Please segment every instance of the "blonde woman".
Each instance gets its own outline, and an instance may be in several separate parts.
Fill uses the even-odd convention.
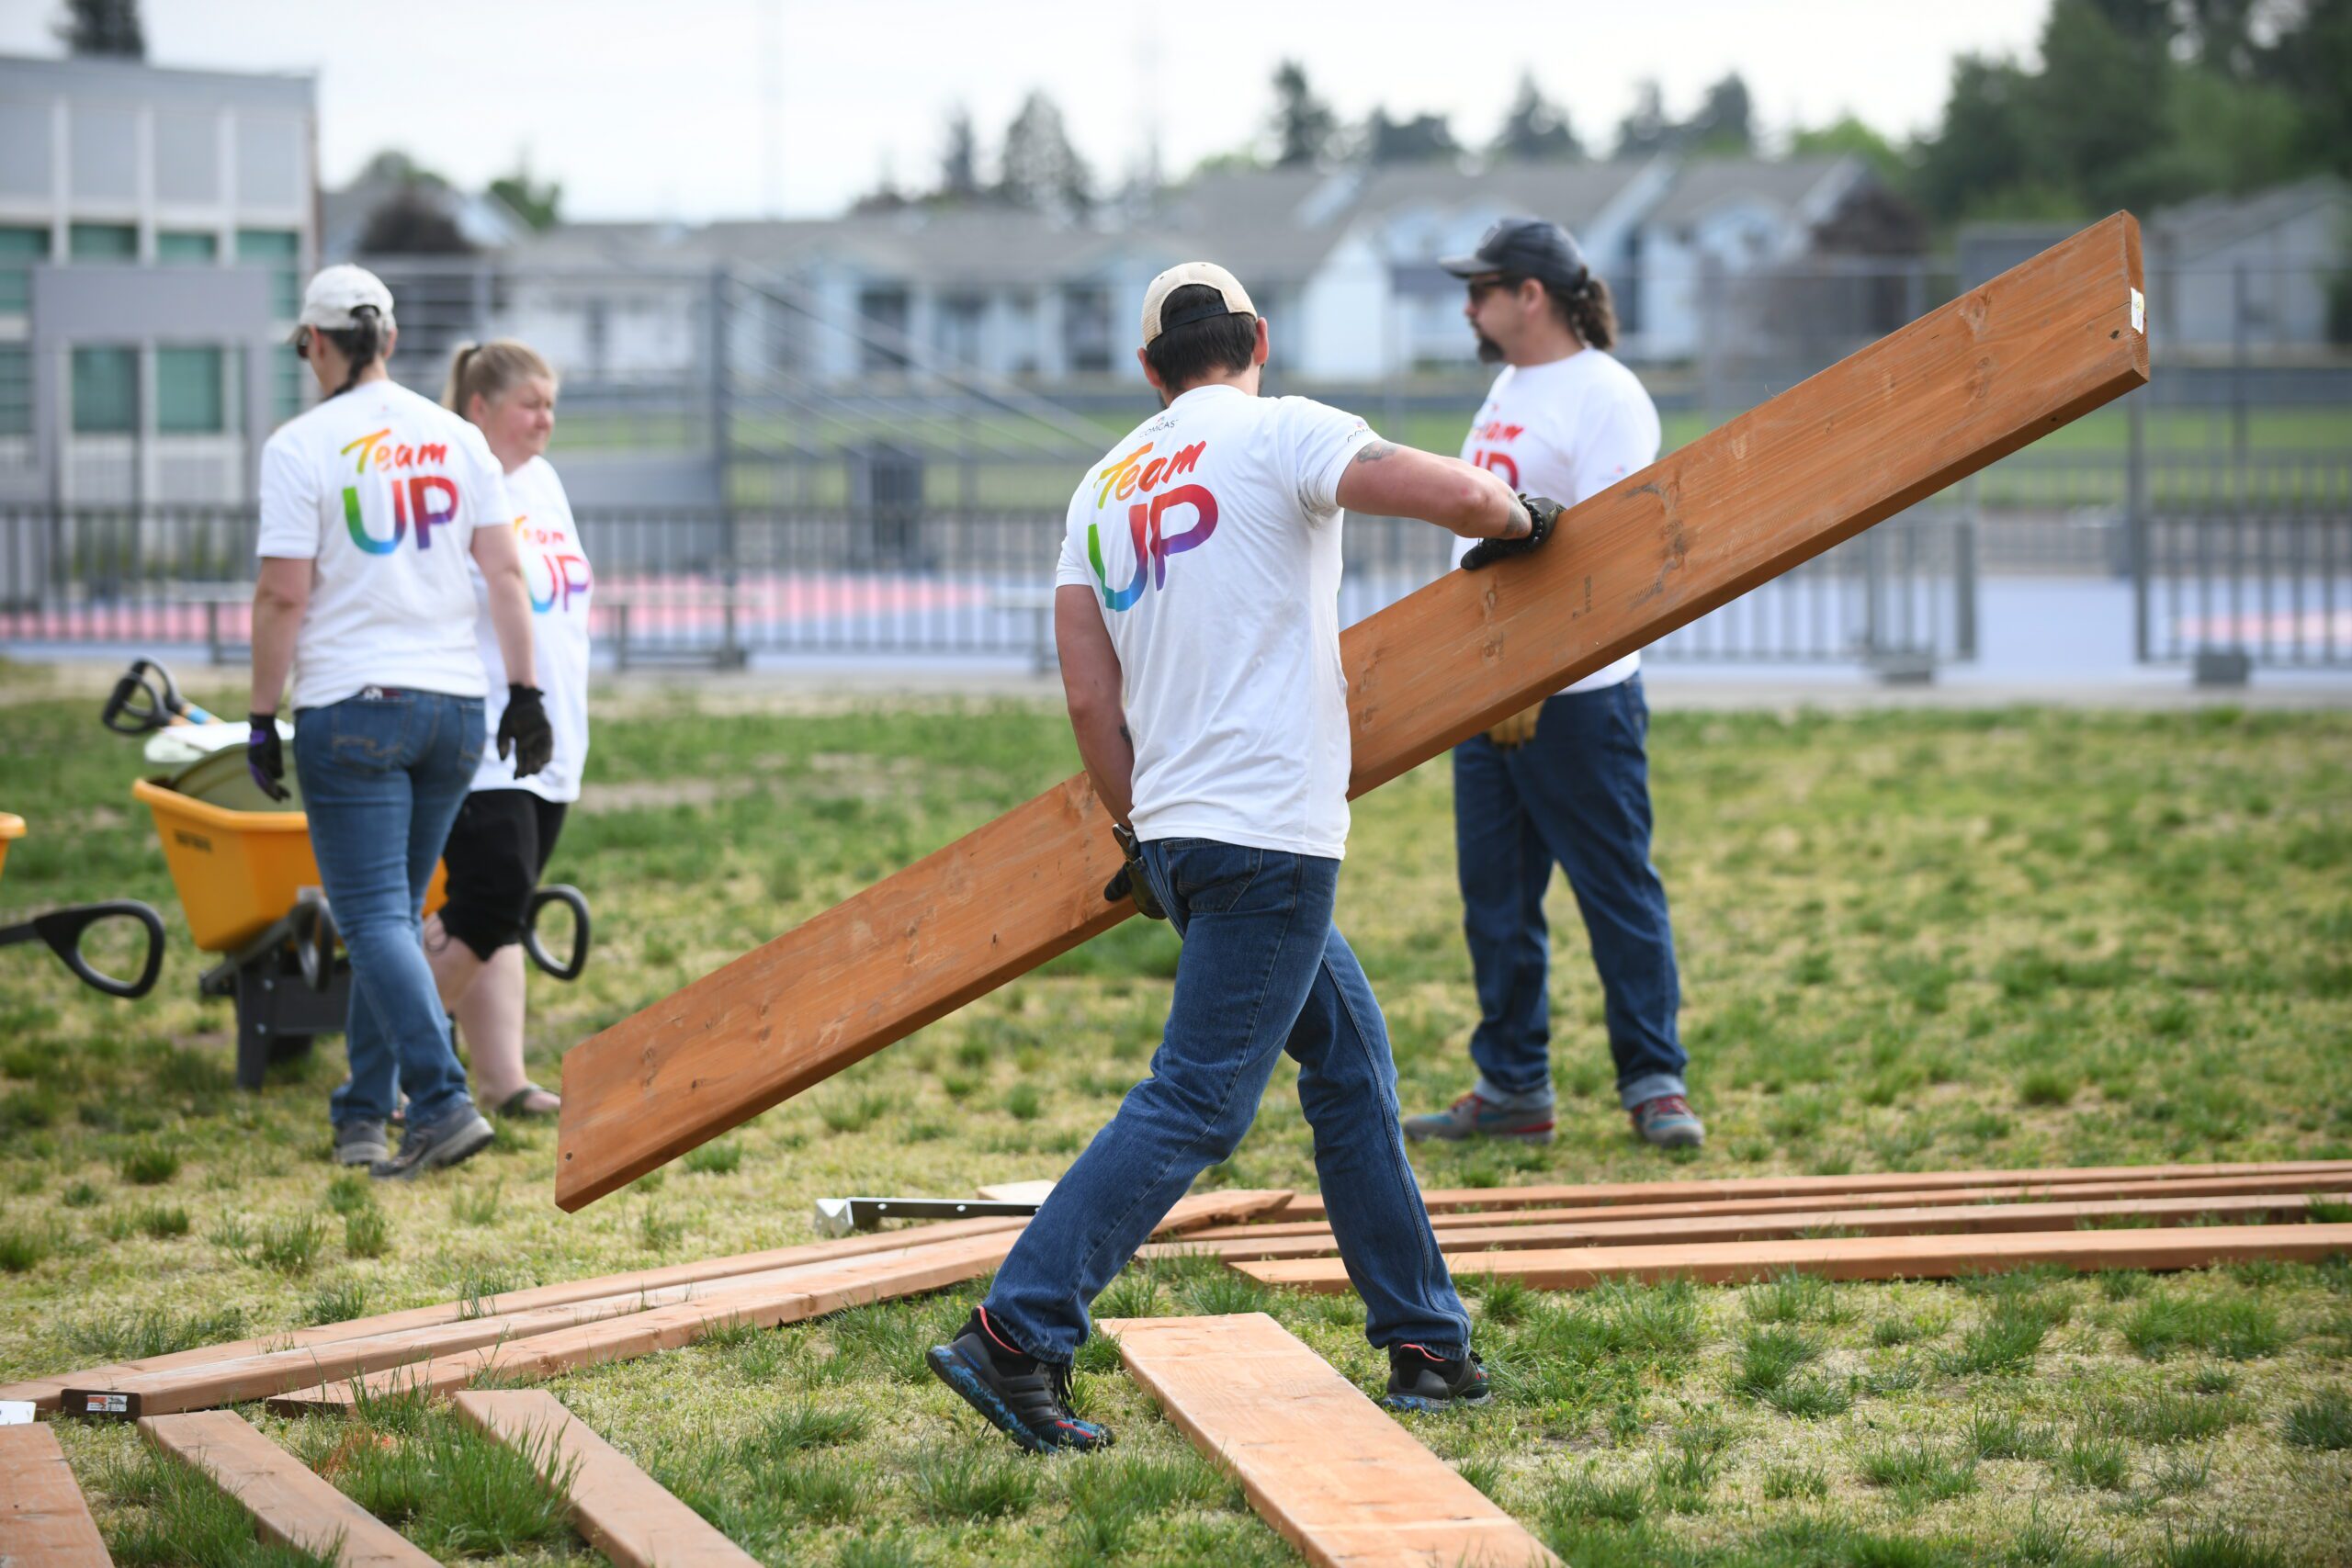
[[[528,1080],[523,1066],[526,976],[520,941],[531,896],[559,838],[567,805],[578,798],[588,742],[589,604],[594,580],[560,480],[544,455],[554,423],[558,380],[544,358],[520,341],[498,340],[455,350],[444,402],[481,431],[503,473],[533,619],[536,670],[506,674],[484,583],[477,578],[477,638],[491,695],[490,723],[496,724],[498,697],[514,681],[539,688],[554,732],[552,757],[537,772],[520,776],[507,760],[486,750],[447,838],[448,900],[425,931],[425,947],[443,1003],[457,1018],[482,1103],[509,1117],[547,1117],[560,1108],[558,1097]]]

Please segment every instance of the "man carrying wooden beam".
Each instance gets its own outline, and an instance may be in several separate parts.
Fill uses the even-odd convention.
[[[1473,570],[1544,543],[1559,508],[1521,497],[1487,469],[1382,443],[1361,419],[1305,399],[1258,397],[1269,334],[1242,286],[1222,267],[1197,262],[1163,272],[1146,292],[1139,360],[1164,409],[1118,444],[1077,488],[1057,576],[1056,632],[1072,727],[1092,786],[1115,823],[1127,863],[1110,893],[1171,919],[1184,939],[1171,1012],[1148,1077],[1054,1188],[956,1339],[928,1352],[933,1372],[1026,1450],[1103,1447],[1111,1434],[1069,1411],[1069,1365],[1090,1329],[1087,1308],[1204,1168],[1229,1158],[1250,1125],[1279,1053],[1294,1056],[1335,1241],[1367,1308],[1367,1337],[1390,1352],[1389,1404],[1411,1409],[1485,1399],[1488,1384],[1405,1155],[1389,1043],[1371,987],[1331,917],[1349,821],[1350,726],[1337,619],[1342,508],[1421,518],[1481,543],[1463,563]]]
[[[1469,1044],[1478,1081],[1446,1110],[1408,1119],[1408,1139],[1552,1141],[1555,1111],[1550,1057],[1549,933],[1543,903],[1555,863],[1565,871],[1581,914],[1605,999],[1605,1024],[1621,1100],[1636,1136],[1659,1148],[1698,1147],[1705,1131],[1686,1100],[1678,968],[1665,889],[1649,855],[1652,818],[1645,746],[1648,717],[1635,650],[1455,747],[1453,759],[1459,884],[1481,1018]],[[1441,263],[1468,284],[1464,311],[1483,361],[1504,364],[1465,440],[1464,457],[1498,471],[1508,482],[1577,504],[1657,461],[1661,430],[1655,405],[1634,374],[1607,352],[1617,335],[1611,298],[1564,226],[1521,217],[1497,222],[1473,254]]]

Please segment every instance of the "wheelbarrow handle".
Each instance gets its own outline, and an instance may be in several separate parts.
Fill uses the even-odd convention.
[[[568,982],[577,979],[583,970],[591,944],[591,915],[585,897],[577,887],[567,885],[546,885],[536,889],[530,898],[521,942],[531,960],[545,972],[557,979]],[[574,921],[570,961],[559,964],[541,943],[537,928],[539,914],[548,904],[562,904],[571,910]]]
[[[107,995],[125,999],[137,999],[151,992],[159,976],[163,960],[164,931],[159,914],[149,905],[133,899],[68,907],[36,916],[29,922],[0,931],[0,947],[38,938],[84,983]],[[141,972],[135,980],[124,981],[100,973],[91,966],[79,951],[79,940],[90,927],[107,919],[133,918],[144,927],[148,944]]]

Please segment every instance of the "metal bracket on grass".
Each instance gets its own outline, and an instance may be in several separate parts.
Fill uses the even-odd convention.
[[[1025,1217],[1037,1213],[1037,1202],[917,1198],[848,1197],[817,1200],[814,1208],[814,1225],[820,1235],[838,1236],[876,1229],[885,1219],[946,1220],[988,1217]]]

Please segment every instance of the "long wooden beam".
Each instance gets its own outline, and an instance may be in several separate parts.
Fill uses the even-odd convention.
[[[44,1424],[0,1426],[0,1568],[21,1564],[28,1568],[110,1568],[111,1559],[52,1431]]]
[[[1341,638],[1352,736],[1351,795],[1388,781],[1538,696],[1638,649],[2147,380],[2139,227],[2128,214],[2116,214],[1874,344],[1574,508],[1548,548],[1478,574],[1454,572],[1349,629]],[[1118,859],[1102,807],[1077,777],[572,1048],[564,1060],[556,1201],[573,1211],[1117,923],[1126,911],[1101,898]]]
[[[433,1568],[435,1561],[232,1412],[215,1411],[150,1417],[138,1424],[153,1446],[200,1470],[252,1513],[264,1538],[332,1558],[343,1568]]]
[[[757,1562],[577,1418],[549,1393],[537,1390],[459,1392],[452,1401],[458,1414],[484,1432],[570,1479],[563,1497],[582,1537],[619,1568],[759,1568]]]
[[[139,1374],[175,1371],[260,1355],[381,1335],[399,1334],[470,1320],[743,1275],[775,1269],[855,1257],[938,1240],[1021,1227],[1019,1217],[957,1221],[797,1245],[523,1289],[469,1300],[457,1300],[273,1335],[249,1337],[150,1358],[95,1366],[0,1387],[0,1399],[32,1401],[40,1411],[56,1410],[65,1388],[104,1389]]]
[[[1795,1198],[1813,1200],[1862,1193],[1900,1191],[1916,1193],[1999,1184],[2019,1184],[2054,1190],[2090,1183],[2278,1179],[2296,1184],[2290,1190],[2306,1190],[2312,1178],[2352,1178],[2352,1161],[2326,1160],[2204,1165],[2026,1168],[2010,1171],[1884,1172],[1828,1176],[1778,1176],[1660,1181],[1427,1190],[1421,1195],[1430,1214],[1577,1204],[1597,1206],[1732,1200]],[[1327,1213],[1320,1193],[1300,1192],[1277,1217],[1282,1222],[1321,1220]]]
[[[1683,1277],[1702,1283],[1745,1283],[1791,1270],[1838,1280],[1931,1279],[2049,1264],[2078,1269],[2184,1269],[2252,1259],[2312,1261],[2352,1249],[2352,1224],[2296,1224],[2030,1233],[1977,1236],[1826,1237],[1720,1244],[1578,1247],[1520,1252],[1448,1252],[1447,1264],[1456,1274],[1517,1279],[1538,1290],[1580,1290],[1614,1278],[1654,1281]],[[1351,1288],[1339,1259],[1238,1261],[1230,1267],[1269,1284],[1334,1293]]]
[[[2223,1198],[2190,1198],[1920,1207],[1868,1210],[1825,1209],[1780,1214],[1622,1219],[1602,1223],[1468,1225],[1437,1229],[1439,1246],[1447,1252],[1577,1246],[1634,1246],[1792,1238],[1827,1234],[1871,1235],[1962,1235],[2040,1231],[2068,1232],[2104,1221],[2158,1226],[2216,1222],[2241,1224],[2301,1221],[2310,1207],[2303,1196],[2281,1194]],[[1149,1246],[1137,1254],[1145,1258],[1214,1257],[1227,1260],[1316,1258],[1338,1255],[1337,1238],[1327,1229],[1319,1234],[1261,1237],[1189,1238]]]
[[[270,1398],[269,1408],[286,1414],[351,1407],[362,1399],[416,1390],[437,1395],[463,1389],[488,1376],[503,1382],[529,1382],[579,1366],[630,1358],[691,1344],[718,1326],[738,1323],[771,1326],[963,1282],[993,1269],[1009,1251],[1017,1233],[999,1232],[824,1265],[765,1285],[729,1282],[696,1299],[599,1323],[402,1364],[358,1377],[295,1389]],[[1278,1209],[1293,1196],[1287,1190],[1238,1190],[1187,1194],[1160,1224],[1155,1235],[1180,1234],[1211,1218]]]
[[[1317,1568],[1430,1568],[1470,1563],[1484,1568],[1558,1568],[1558,1558],[1308,1348],[1263,1313],[1210,1316],[1099,1320],[1096,1325],[1115,1341],[1127,1371],[1204,1455],[1234,1474],[1254,1509]]]

